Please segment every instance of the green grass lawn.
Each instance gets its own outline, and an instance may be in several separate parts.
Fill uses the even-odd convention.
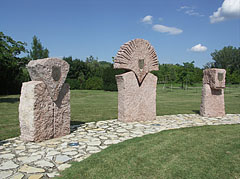
[[[109,92],[98,90],[71,90],[71,120],[72,124],[83,122],[97,121],[101,120],[116,119],[117,117],[117,92]],[[163,91],[162,85],[158,85],[157,94],[157,115],[171,114],[190,113],[198,113],[199,111],[201,100],[201,88],[191,88],[187,90],[165,88]],[[20,134],[19,127],[18,115],[19,95],[10,95],[6,96],[0,96],[0,140],[6,139],[12,137],[18,136]],[[240,113],[240,89],[238,85],[238,88],[227,89],[225,94],[226,112],[229,113]]]
[[[72,179],[79,178],[84,178],[105,179],[109,178],[114,179],[135,178],[139,179],[152,178],[175,179],[179,178],[196,179],[219,179],[240,178],[240,125],[227,125],[223,126],[210,126],[187,128],[175,130],[164,131],[154,134],[128,140],[118,144],[112,145],[99,153],[91,155],[90,157],[80,162],[73,162],[71,167],[62,172],[60,178]]]

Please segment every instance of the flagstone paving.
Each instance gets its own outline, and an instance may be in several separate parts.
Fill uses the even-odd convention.
[[[147,134],[156,133],[165,130],[196,126],[211,125],[234,124],[240,124],[240,114],[229,114],[222,118],[212,118],[202,117],[196,114],[180,114],[178,115],[173,115],[157,116],[156,121],[123,123],[116,120],[111,120],[95,122],[92,122],[80,125],[71,126],[72,132],[70,135],[38,143],[28,142],[22,142],[19,137],[8,139],[0,142],[0,179],[7,178],[25,179],[26,178],[47,178],[59,175],[59,172],[71,166],[70,161],[81,161],[94,153],[97,153],[111,145],[136,137],[140,137]]]

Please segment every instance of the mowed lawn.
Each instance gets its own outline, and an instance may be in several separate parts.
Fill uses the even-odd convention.
[[[117,117],[117,92],[112,92],[97,90],[71,90],[71,123],[74,124],[85,122],[114,119],[118,118]],[[157,115],[176,114],[195,113],[199,113],[199,111],[201,100],[201,88],[191,88],[188,90],[176,89],[164,88],[164,90],[162,85],[158,85],[157,94]],[[0,96],[0,140],[1,140],[17,136],[20,134],[19,127],[18,115],[19,95],[9,95],[7,96]],[[236,88],[227,88],[225,95],[225,104],[227,113],[240,113],[240,87]]]

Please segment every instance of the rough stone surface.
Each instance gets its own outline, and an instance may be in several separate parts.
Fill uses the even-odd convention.
[[[116,79],[118,88],[118,120],[128,122],[133,121],[139,121],[154,120],[156,117],[156,93],[157,77],[149,73],[149,72],[154,70],[158,70],[158,61],[156,53],[154,49],[149,42],[143,39],[137,39],[130,41],[121,46],[114,61],[114,68],[118,68],[131,70],[132,71],[120,75],[116,75]]]
[[[154,70],[158,70],[158,61],[156,53],[154,49],[148,41],[143,39],[135,39],[128,42],[121,46],[114,61],[114,68],[127,69],[133,71],[136,75],[140,83],[143,81],[147,73]]]
[[[30,173],[41,173],[45,172],[45,170],[40,168],[33,167],[26,165],[22,166],[19,170],[21,172],[28,173],[32,174]]]
[[[19,116],[21,135],[21,139],[24,141],[40,141],[49,139],[54,137],[54,123],[53,104],[52,100],[49,94],[45,84],[41,81],[30,81],[23,84],[21,91],[20,101],[19,108]]]
[[[127,72],[127,73],[119,75],[116,76],[117,83],[118,89],[118,120],[126,122],[135,121],[143,121],[152,120],[156,119],[156,93],[157,77],[150,73],[147,74],[140,87],[134,73],[132,72]]]
[[[222,117],[226,114],[225,113],[224,92],[226,71],[223,69],[208,69],[204,70],[203,84],[202,93],[202,99],[200,109],[200,113],[202,116],[211,117]]]
[[[59,94],[58,100],[54,102],[54,137],[60,137],[66,135],[70,133],[70,88],[69,84],[67,84],[65,83],[62,87],[62,89]]]
[[[69,69],[69,65],[66,61],[56,58],[44,58],[46,59],[33,60],[28,63],[27,68],[31,77],[32,81],[43,81],[46,85],[49,92],[49,94],[52,98],[54,102],[58,99],[58,95],[60,92],[68,73]]]
[[[19,116],[21,135],[21,139],[24,141],[41,141],[59,137],[66,135],[70,133],[70,89],[68,84],[64,83],[68,72],[69,66],[65,61],[59,59],[53,58],[47,58],[38,60],[30,61],[28,65],[28,69],[32,80],[36,80],[24,83],[23,82],[21,93],[19,108]],[[30,151],[30,152],[34,152],[34,149]]]
[[[28,178],[33,175],[43,175],[43,178],[53,177],[59,175],[59,169],[66,169],[72,161],[76,161],[80,162],[90,156],[94,153],[99,152],[111,145],[136,137],[140,137],[144,135],[156,133],[165,130],[183,128],[195,126],[213,125],[240,124],[240,114],[228,114],[223,117],[205,117],[195,114],[180,114],[176,115],[171,115],[157,116],[155,121],[130,122],[126,123],[118,120],[111,120],[94,122],[71,126],[74,130],[71,134],[61,137],[44,141],[38,143],[21,141],[19,137],[4,140],[0,142],[0,155],[11,154],[15,156],[4,157],[0,159],[0,176],[5,175],[7,179],[16,177],[23,178]],[[25,164],[17,159],[20,157],[30,158],[37,157],[31,163]],[[79,145],[75,146],[68,145],[77,141]],[[34,153],[28,152],[35,149]],[[41,158],[35,156],[41,155]]]

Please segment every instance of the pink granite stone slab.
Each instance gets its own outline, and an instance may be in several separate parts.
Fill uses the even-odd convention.
[[[147,74],[141,85],[142,86],[139,86],[138,81],[134,73],[135,72],[128,72],[120,75],[116,75],[117,84],[118,88],[118,120],[126,122],[138,121],[142,121],[155,120],[156,116],[156,93],[157,77],[150,73]]]
[[[65,83],[63,85],[58,97],[57,101],[54,102],[54,138],[64,136],[70,133],[70,88],[69,84]]]
[[[200,113],[202,116],[209,117],[222,117],[226,114],[225,113],[224,92],[226,71],[223,69],[218,69],[215,68],[211,69],[207,69],[203,71],[204,74],[203,79],[202,98],[200,109]]]
[[[52,97],[53,101],[56,101],[58,97],[59,93],[64,82],[66,80],[67,74],[69,70],[69,65],[66,61],[56,58],[44,58],[46,59],[33,60],[28,63],[27,68],[31,77],[32,81],[43,81],[46,85],[49,92],[49,95]]]
[[[225,116],[225,111],[224,94],[224,90],[222,89],[212,89],[209,84],[204,84],[202,90],[202,101],[200,109],[200,113],[202,116],[209,117],[221,117]]]
[[[44,82],[38,81],[32,81],[28,82],[22,84],[21,94],[19,108],[19,117],[21,134],[20,138],[24,141],[41,141],[53,138],[54,134],[54,128],[53,107],[53,103],[51,97],[50,97],[46,86]]]

